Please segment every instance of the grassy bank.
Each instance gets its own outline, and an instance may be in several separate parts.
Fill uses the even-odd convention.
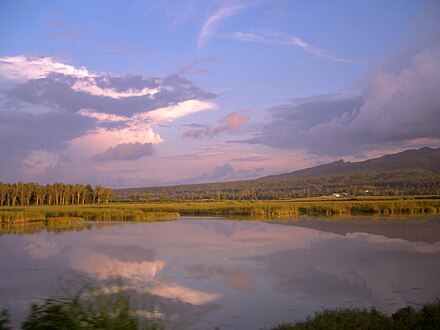
[[[66,222],[79,221],[155,221],[165,219],[176,218],[180,215],[221,216],[245,216],[262,217],[308,215],[399,215],[436,214],[440,213],[440,199],[419,199],[402,197],[393,199],[329,200],[321,199],[305,199],[289,201],[203,201],[181,202],[121,203],[117,203],[101,205],[39,206],[15,207],[0,207],[0,222],[5,223],[20,223],[38,221]]]
[[[38,233],[44,231],[54,233],[60,233],[68,231],[74,231],[78,232],[95,228],[102,228],[118,224],[115,222],[112,223],[108,222],[99,222],[95,223],[80,221],[74,221],[70,222],[63,220],[59,221],[52,219],[49,221],[23,222],[21,223],[6,223],[0,224],[0,236],[4,234],[13,234],[17,235],[26,234],[33,234]]]

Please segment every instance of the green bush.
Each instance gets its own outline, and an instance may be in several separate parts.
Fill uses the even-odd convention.
[[[161,329],[163,328],[161,324],[150,321],[140,324],[139,320],[131,311],[129,297],[120,289],[117,293],[105,294],[99,289],[94,289],[89,287],[87,290],[81,290],[72,297],[67,297],[51,299],[46,299],[40,304],[31,304],[30,313],[22,325],[22,330],[95,330],[136,330],[141,328],[146,330]]]
[[[440,329],[440,300],[435,303],[425,305],[422,309],[418,310],[411,307],[407,307],[400,309],[390,317],[374,309],[369,310],[361,309],[351,309],[325,310],[321,312],[315,313],[314,317],[309,317],[305,320],[294,324],[286,323],[277,325],[273,330],[337,330],[341,329],[348,330],[423,330]]]

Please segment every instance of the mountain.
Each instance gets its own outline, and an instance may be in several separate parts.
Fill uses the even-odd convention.
[[[379,158],[371,159],[359,162],[346,162],[339,160],[331,163],[279,175],[268,176],[260,179],[285,178],[308,178],[342,174],[349,174],[363,172],[383,172],[407,170],[423,170],[435,173],[440,173],[440,148],[434,149],[427,147],[416,150],[408,150],[395,154],[386,155]]]
[[[426,147],[416,150],[408,150],[395,154],[391,154],[378,158],[357,162],[346,162],[342,160],[314,167],[283,174],[268,176],[253,180],[229,182],[138,188],[114,189],[114,194],[121,200],[166,199],[277,199],[307,197],[331,195],[337,193],[347,195],[398,195],[425,194],[440,195],[440,148],[434,149]]]

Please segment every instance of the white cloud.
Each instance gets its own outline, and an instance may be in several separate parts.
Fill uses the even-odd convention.
[[[177,104],[147,112],[140,113],[136,114],[131,117],[127,117],[97,112],[86,109],[79,110],[79,114],[83,116],[96,119],[102,123],[118,123],[123,127],[110,128],[99,127],[85,135],[71,141],[70,146],[74,149],[87,149],[95,153],[102,152],[110,147],[114,147],[120,144],[135,143],[147,144],[145,143],[157,144],[164,141],[159,134],[154,132],[152,125],[167,121],[172,121],[182,117],[202,111],[215,109],[216,105],[212,103],[193,99],[181,102]]]
[[[147,113],[138,114],[137,118],[142,119],[140,118],[151,119],[155,123],[159,123],[163,121],[172,121],[185,116],[199,112],[203,111],[216,109],[217,106],[213,103],[204,101],[196,100],[193,99],[178,103],[178,104],[154,110]]]
[[[90,72],[84,67],[79,68],[54,61],[54,59],[49,57],[43,57],[31,59],[24,56],[16,56],[14,57],[4,57],[0,58],[0,76],[9,80],[20,82],[23,82],[28,80],[44,78],[53,73],[58,73],[78,78],[95,77],[96,75]]]
[[[143,292],[162,297],[177,300],[195,305],[202,305],[219,299],[221,295],[216,293],[207,293],[182,286],[175,283],[168,283],[160,282],[154,277],[165,267],[165,262],[158,260],[150,262],[146,261],[138,262],[126,262],[111,258],[103,254],[91,253],[86,257],[77,255],[76,259],[72,254],[71,264],[74,269],[95,277],[101,280],[105,280],[115,277],[121,277],[125,281],[124,289],[133,289],[139,292]],[[111,293],[115,288],[109,287],[107,293]]]
[[[133,88],[129,88],[123,91],[119,91],[114,88],[103,88],[98,85],[96,80],[99,76],[102,79],[106,74],[90,72],[85,67],[77,68],[73,66],[57,62],[52,57],[29,58],[22,56],[16,56],[14,57],[4,57],[0,58],[0,77],[7,80],[20,83],[31,80],[44,78],[51,74],[61,74],[78,79],[71,87],[73,91],[84,92],[92,95],[103,96],[118,99],[133,97],[148,96],[153,99],[155,94],[159,93],[160,88],[150,88],[146,87],[139,89]]]
[[[130,279],[135,279],[146,280],[154,278],[159,271],[162,270],[165,264],[163,261],[158,261],[150,262],[146,261],[140,262],[124,262],[114,259],[102,254],[92,253],[86,257],[73,262],[72,263],[72,267],[87,274],[92,275],[102,280],[108,279],[112,277],[120,277]]]
[[[260,35],[254,33],[244,32],[235,32],[233,36],[234,36],[234,39],[241,41],[254,42],[269,43],[269,41],[267,39]]]
[[[120,92],[114,89],[110,88],[105,89],[98,86],[96,84],[93,80],[78,80],[72,87],[73,90],[78,91],[85,92],[93,95],[110,97],[116,99],[126,98],[131,97],[148,96],[151,98],[161,90],[158,88],[148,88],[146,87],[140,90],[137,90],[132,88],[122,92]]]
[[[97,153],[102,153],[110,148],[121,144],[134,143],[147,144],[145,143],[157,144],[163,142],[163,140],[160,135],[154,132],[149,123],[133,122],[128,125],[128,127],[117,129],[98,128],[91,132],[78,138],[72,140],[69,144],[68,155],[72,154],[81,155],[87,157]]]
[[[128,118],[123,116],[115,115],[106,113],[98,112],[93,111],[89,109],[81,109],[78,113],[83,116],[95,119],[102,123],[108,123],[123,122],[128,120]]]
[[[222,295],[215,293],[206,293],[201,291],[195,290],[173,283],[169,284],[158,284],[150,288],[149,291],[152,294],[163,297],[178,300],[195,305],[200,305],[215,301],[219,299]]]

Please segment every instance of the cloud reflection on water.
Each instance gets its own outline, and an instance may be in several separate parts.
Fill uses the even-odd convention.
[[[381,236],[362,233],[353,233],[327,240],[316,242],[307,249],[299,250],[290,248],[284,249],[265,255],[250,258],[260,263],[264,267],[266,276],[270,279],[274,290],[284,293],[288,292],[303,299],[311,299],[324,303],[331,303],[345,301],[348,305],[353,304],[357,301],[363,301],[380,309],[389,312],[395,311],[396,305],[401,307],[411,303],[418,303],[422,304],[432,300],[440,293],[438,283],[440,276],[440,265],[433,260],[440,260],[440,243],[428,244],[420,242],[410,242],[399,239],[391,239]],[[417,287],[421,290],[413,291],[412,287]]]
[[[147,293],[166,298],[179,300],[185,303],[189,303],[195,305],[200,305],[218,300],[222,295],[214,293],[206,293],[198,290],[194,290],[174,283],[161,282],[155,279],[157,273],[163,269],[166,263],[163,261],[158,260],[151,262],[146,261],[140,262],[126,262],[111,258],[103,254],[92,253],[70,262],[73,269],[95,277],[101,280],[105,280],[113,278],[122,278],[125,282],[125,289],[133,289],[139,292]]]
[[[33,258],[37,259],[41,259],[50,257],[58,255],[61,251],[60,247],[52,241],[40,236],[27,236],[26,239],[28,242],[28,244],[24,246],[25,251]]]
[[[85,232],[27,236],[17,242],[36,264],[47,262],[55,263],[63,257],[70,270],[78,271],[100,280],[118,277],[124,281],[124,288],[150,301],[169,321],[169,327],[191,328],[201,320],[214,326],[228,320],[237,327],[253,325],[257,328],[270,318],[282,322],[302,318],[323,307],[376,307],[389,313],[410,303],[425,303],[440,295],[438,280],[440,276],[440,243],[411,242],[401,238],[392,238],[353,230],[342,234],[332,233],[306,228],[259,222],[232,221],[213,219],[196,220],[184,218],[176,222],[121,225]]]

